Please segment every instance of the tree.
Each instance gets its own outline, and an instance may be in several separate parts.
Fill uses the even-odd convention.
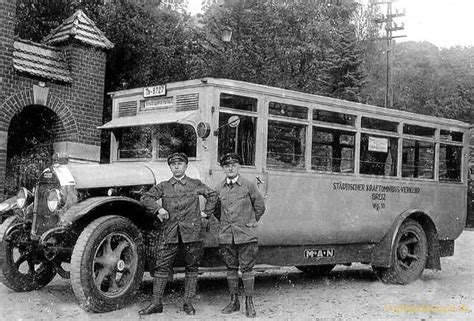
[[[393,48],[393,93],[394,109],[405,110],[418,113],[461,120],[472,123],[474,120],[472,114],[473,95],[472,78],[474,74],[474,69],[471,65],[471,60],[474,54],[474,47],[455,47],[447,49],[441,49],[428,42],[412,42],[396,43]],[[381,84],[385,84],[385,60],[381,49],[372,56],[372,68],[368,74],[367,83],[363,90],[364,101],[377,105],[383,105],[385,90]]]
[[[194,59],[198,67],[194,68],[192,75],[203,75],[241,80],[358,101],[358,95],[364,76],[359,68],[362,61],[355,28],[352,22],[352,15],[357,5],[352,3],[346,5],[329,7],[323,3],[312,1],[280,2],[239,0],[225,3],[222,7],[215,7],[204,14],[198,40],[202,47]],[[232,43],[223,43],[220,39],[221,31],[224,25],[233,29]]]
[[[40,42],[42,38],[49,34],[51,30],[58,26],[66,18],[74,11],[74,1],[70,0],[46,0],[41,2],[33,0],[18,0],[17,4],[15,32],[20,38],[36,42]]]

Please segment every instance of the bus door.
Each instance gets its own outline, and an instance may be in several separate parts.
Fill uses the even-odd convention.
[[[262,169],[262,143],[263,136],[262,124],[259,107],[259,100],[257,96],[248,95],[229,91],[218,92],[216,99],[219,109],[216,121],[217,135],[217,164],[222,156],[228,153],[237,153],[242,159],[242,167],[241,171],[242,175],[256,183],[263,196],[265,191],[266,176]],[[220,180],[224,177],[223,173],[218,175]],[[223,170],[219,167],[217,167],[217,173]]]

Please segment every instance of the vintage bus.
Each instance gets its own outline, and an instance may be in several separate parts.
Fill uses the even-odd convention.
[[[152,256],[143,254],[153,252],[152,221],[138,201],[142,192],[171,175],[165,159],[175,151],[185,152],[190,158],[188,176],[199,178],[212,187],[225,178],[218,157],[229,152],[236,152],[243,158],[242,175],[254,181],[266,200],[267,210],[257,227],[260,247],[258,263],[281,266],[295,266],[307,273],[328,273],[336,264],[369,263],[384,282],[405,284],[417,279],[424,269],[441,269],[440,257],[453,255],[455,240],[463,230],[466,221],[469,125],[463,122],[394,110],[245,82],[222,79],[206,78],[113,92],[113,119],[99,128],[111,132],[110,164],[93,165],[75,164],[56,164],[42,174],[36,187],[32,213],[30,241],[41,243],[33,248],[45,251],[43,263],[67,278],[70,274],[60,268],[62,262],[71,262],[70,278],[76,297],[91,311],[107,311],[123,305],[136,289],[145,268],[152,268]],[[217,221],[213,217],[205,241],[206,249],[203,266],[221,265],[217,252]],[[2,264],[4,278],[14,288],[21,278],[10,271],[18,268],[7,260]],[[25,227],[12,219],[2,231],[4,240],[17,228]],[[26,207],[28,192],[22,189],[18,195],[22,207]],[[13,246],[1,245],[7,257]],[[36,289],[50,281],[49,274]]]

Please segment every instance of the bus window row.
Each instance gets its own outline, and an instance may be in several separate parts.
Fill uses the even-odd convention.
[[[321,172],[342,173],[355,173],[355,164],[356,146],[360,146],[359,169],[360,174],[368,175],[397,177],[399,162],[401,162],[401,177],[408,178],[434,179],[436,158],[439,157],[438,176],[440,181],[461,181],[461,161],[463,132],[440,131],[438,156],[436,153],[436,129],[412,124],[402,124],[402,139],[400,135],[398,122],[361,116],[360,125],[360,144],[356,145],[356,115],[317,109],[272,101],[268,104],[268,113],[266,147],[266,164],[268,168],[294,170],[299,171],[306,170],[307,149],[310,148],[310,170]],[[257,98],[226,94],[221,94],[220,107],[226,108],[219,111],[218,157],[229,152],[235,152],[241,155],[244,165],[255,166],[257,127]],[[401,160],[398,159],[399,139],[403,140],[401,146]],[[312,126],[312,134],[309,142],[307,136],[308,126]],[[309,112],[312,112],[313,126],[309,123]]]

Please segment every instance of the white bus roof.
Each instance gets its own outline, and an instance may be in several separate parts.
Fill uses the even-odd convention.
[[[209,86],[213,86],[222,88],[243,90],[251,93],[277,97],[315,103],[330,107],[337,107],[342,108],[356,112],[370,113],[382,116],[394,117],[400,119],[431,123],[442,125],[461,127],[463,129],[468,129],[474,125],[457,120],[421,114],[360,103],[308,93],[301,92],[258,84],[235,80],[218,78],[203,78],[170,83],[166,83],[167,90],[174,90],[191,88]],[[109,94],[113,98],[121,98],[131,96],[143,95],[144,87],[135,88],[111,92]]]

